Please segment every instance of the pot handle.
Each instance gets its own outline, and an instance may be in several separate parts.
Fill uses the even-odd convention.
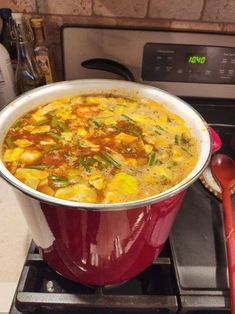
[[[96,58],[92,59],[86,60],[81,63],[81,67],[82,66],[88,69],[93,69],[105,71],[117,74],[124,78],[126,80],[135,82],[135,80],[134,76],[130,70],[125,66],[120,63],[109,59],[101,58]]]
[[[222,142],[217,132],[211,127],[209,127],[210,133],[212,137],[213,144],[212,145],[212,152],[213,154],[219,150],[222,146]]]

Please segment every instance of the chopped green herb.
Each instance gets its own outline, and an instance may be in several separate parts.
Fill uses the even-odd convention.
[[[56,150],[60,150],[58,149],[62,148],[63,145],[61,144],[57,144],[55,145],[54,145],[46,149],[47,152],[55,151]]]
[[[100,128],[101,126],[101,124],[95,120],[93,120],[92,123],[94,124],[95,128]]]
[[[82,159],[81,158],[80,163],[84,168],[87,172],[90,172],[90,168],[97,160],[95,158],[91,157],[87,157],[87,158]]]
[[[48,178],[52,180],[66,180],[66,177],[55,174],[51,174],[51,176],[50,174]]]
[[[58,120],[56,116],[53,116],[51,122],[51,126],[54,127],[59,127],[59,129],[61,129],[63,131],[69,131],[69,127],[68,126],[65,122],[61,121]]]
[[[70,130],[67,124],[61,121],[58,123],[58,125],[60,128],[61,129],[64,131],[69,131]]]
[[[35,126],[39,126],[50,122],[50,119],[42,119],[44,120],[37,121],[32,124]]]
[[[22,122],[22,120],[17,120],[11,127],[11,128],[15,128],[14,129],[20,126],[21,126]]]
[[[9,149],[10,147],[10,149],[15,147],[16,147],[16,146],[10,137],[7,137],[5,141]]]
[[[189,156],[193,156],[192,155],[185,147],[181,146],[181,149],[187,153],[188,153]]]
[[[66,179],[67,180],[53,180],[53,184],[52,182],[53,187],[58,188],[66,187],[69,183],[70,182]]]
[[[57,127],[59,123],[59,122],[56,116],[53,116],[51,122],[51,126],[53,127]]]
[[[149,159],[148,165],[151,166],[155,164],[156,158],[156,153],[154,152],[152,152]]]
[[[158,125],[154,125],[154,127],[155,127],[162,131],[165,131],[165,129]]]
[[[56,174],[52,174],[51,176],[50,174],[48,178],[52,181],[51,183],[54,188],[59,188],[66,187],[69,183],[68,179],[66,177],[60,176]]]
[[[124,114],[121,115],[127,120],[132,123],[136,123],[136,121],[135,121],[130,117]]]
[[[108,152],[102,152],[102,154],[107,161],[114,166],[118,168],[122,167],[121,166],[121,164],[116,161]]]
[[[106,167],[108,165],[107,160],[106,160],[100,156],[96,155],[95,157],[94,155],[94,159],[101,164]]]
[[[61,136],[53,132],[48,132],[47,134],[54,139],[58,140],[61,139]]]
[[[168,115],[167,117],[167,122],[170,123],[173,121],[171,119]]]
[[[29,165],[25,168],[32,169],[38,169],[42,170],[45,169],[54,168],[54,165],[44,163],[42,164]]]
[[[175,144],[178,145],[180,144],[180,137],[177,133],[175,136]]]
[[[154,130],[155,133],[159,135],[162,135],[162,133],[156,130]]]

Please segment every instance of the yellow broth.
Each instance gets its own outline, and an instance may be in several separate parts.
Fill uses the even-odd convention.
[[[88,95],[86,96],[66,97],[43,105],[19,118],[9,129],[4,141],[3,150],[3,160],[8,170],[18,179],[30,187],[38,191],[61,199],[80,202],[95,203],[111,203],[126,202],[150,197],[166,190],[183,180],[191,171],[194,167],[198,157],[197,143],[191,131],[182,118],[166,109],[163,105],[149,99],[132,99],[107,95]]]

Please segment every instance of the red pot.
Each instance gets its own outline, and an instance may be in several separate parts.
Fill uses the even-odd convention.
[[[67,278],[89,285],[104,285],[120,283],[135,276],[147,268],[160,253],[168,237],[171,228],[177,214],[187,187],[195,181],[206,167],[211,155],[212,142],[207,124],[193,108],[180,99],[156,88],[135,83],[112,80],[79,80],[57,83],[38,88],[23,95],[11,103],[0,114],[0,125],[2,132],[0,139],[1,146],[8,129],[16,119],[39,105],[64,96],[80,94],[97,93],[110,93],[130,97],[136,95],[153,99],[163,104],[170,110],[180,115],[191,129],[197,139],[199,154],[198,160],[194,168],[189,175],[178,184],[165,192],[143,200],[125,203],[105,204],[96,204],[80,203],[58,199],[41,193],[32,189],[16,179],[0,161],[0,170],[2,177],[19,190],[31,198],[32,207],[25,206],[23,211],[34,240],[40,249],[44,258],[52,268]]]

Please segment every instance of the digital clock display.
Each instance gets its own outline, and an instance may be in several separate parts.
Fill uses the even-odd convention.
[[[207,56],[203,55],[189,54],[191,55],[187,55],[186,60],[187,63],[192,64],[205,64],[207,61]]]

